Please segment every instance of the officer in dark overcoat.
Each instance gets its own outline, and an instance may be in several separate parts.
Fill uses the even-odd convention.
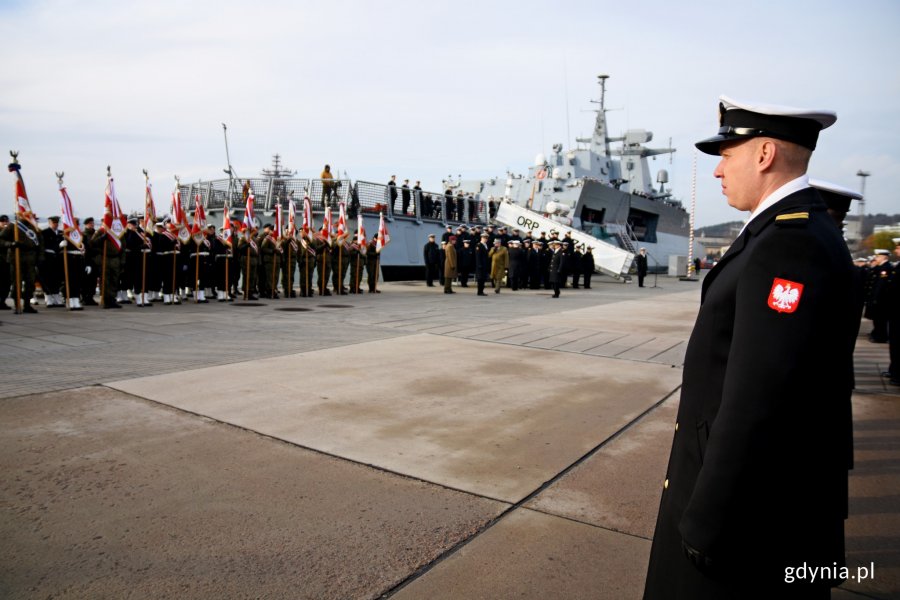
[[[433,287],[435,279],[439,279],[439,272],[441,263],[440,250],[435,240],[435,235],[430,233],[428,240],[423,249],[423,257],[426,269],[426,286]]]
[[[841,583],[840,567],[845,566],[844,531],[848,499],[848,470],[852,465],[852,426],[851,419],[852,355],[860,319],[853,309],[853,274],[849,253],[818,192],[808,186],[806,168],[820,130],[836,121],[835,113],[741,103],[721,97],[719,134],[696,145],[702,152],[722,155],[715,173],[731,206],[752,213],[742,232],[702,284],[701,307],[685,355],[680,404],[652,547],[644,599],[830,598],[830,587]],[[793,577],[798,566],[830,568],[814,581]]]
[[[488,254],[489,253],[488,242],[490,237],[488,233],[482,233],[479,242],[474,249],[475,261],[475,277],[477,285],[477,295],[482,296],[486,295],[484,291],[485,284],[490,274],[491,261]]]

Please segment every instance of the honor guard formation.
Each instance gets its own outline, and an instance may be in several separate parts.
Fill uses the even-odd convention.
[[[168,306],[190,300],[199,303],[270,298],[341,294],[380,293],[377,287],[380,252],[390,239],[382,216],[378,233],[368,241],[361,216],[355,234],[350,230],[343,201],[335,223],[327,207],[321,229],[314,231],[309,199],[304,199],[302,225],[297,225],[293,198],[286,220],[279,205],[273,223],[259,226],[254,216],[254,197],[249,184],[244,186],[245,215],[242,221],[234,220],[226,209],[220,229],[208,223],[198,194],[190,224],[178,188],[173,192],[171,213],[158,221],[148,177],[143,217],[126,219],[117,200],[113,178],[108,171],[103,221],[98,224],[90,217],[79,223],[63,182],[63,173],[57,173],[61,195],[62,216],[52,216],[42,230],[30,208],[16,153],[8,169],[16,175],[17,210],[15,224],[4,215],[0,219],[0,248],[4,264],[0,268],[0,309],[10,309],[5,300],[10,295],[18,312],[35,313],[35,282],[41,283],[46,307],[66,307],[74,312],[90,305],[113,309],[132,303],[145,308],[158,301]]]

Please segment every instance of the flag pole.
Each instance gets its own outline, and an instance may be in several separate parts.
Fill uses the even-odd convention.
[[[359,286],[361,277],[360,276],[360,255],[358,252],[356,263],[356,269],[354,274],[356,286],[356,293],[359,294]]]
[[[321,292],[323,296],[326,290],[325,271],[325,253],[323,253],[322,267],[321,272],[322,270],[322,281]],[[323,250],[325,248],[324,244],[323,246]]]
[[[276,281],[275,256],[273,252],[272,270],[273,268],[272,275],[272,282],[271,286],[270,295],[271,299],[275,299],[276,289]]]
[[[172,285],[173,297],[172,301],[174,305],[176,300],[178,293],[176,289],[177,267],[177,256],[180,251],[180,243],[176,240],[175,246],[175,250],[173,251],[172,266]]]
[[[199,280],[199,266],[200,246],[196,244],[195,276],[195,286],[194,290],[195,294],[195,303],[199,303],[199,296],[198,292]]]
[[[146,295],[146,270],[147,254],[142,245],[142,275],[141,298],[141,306],[147,306]],[[147,169],[142,169],[145,176],[145,195],[149,186],[149,177]],[[146,224],[147,218],[147,198],[145,197],[145,202],[144,221]],[[154,219],[155,221],[155,214]]]
[[[290,298],[293,290],[292,281],[291,254],[292,248],[293,238],[288,244],[288,252],[287,261],[288,275],[287,279],[288,289],[286,292],[286,298]]]
[[[337,273],[339,281],[338,282],[338,287],[337,294],[342,296],[343,292],[343,288],[342,265],[342,250],[343,244],[339,241],[339,252],[338,271]]]
[[[377,285],[379,276],[380,262],[380,253],[376,253],[376,266],[374,276],[374,284],[373,288],[377,293]]]
[[[106,273],[107,249],[107,240],[104,236],[103,243],[102,263],[101,270],[101,307],[105,308],[105,295]],[[107,235],[109,233],[103,232]]]
[[[14,240],[15,271],[16,301],[14,314],[20,314],[23,310],[21,292],[22,284],[20,262],[19,233],[19,210],[18,191],[16,191],[15,206],[15,221]],[[11,169],[15,170],[17,178],[21,182],[24,190],[24,183],[21,177],[17,159],[18,151],[9,151],[12,159]]]
[[[70,291],[69,286],[67,253],[66,248],[62,249],[63,254],[65,285],[66,308],[69,308],[70,298]],[[58,172],[54,174],[56,174],[60,186],[62,189],[63,183],[64,172]]]
[[[250,265],[250,241],[248,238],[247,251],[246,261],[245,280],[245,288],[244,299],[245,301],[249,299],[249,295]]]

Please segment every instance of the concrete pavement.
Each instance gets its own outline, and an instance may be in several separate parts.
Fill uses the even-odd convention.
[[[534,290],[475,298],[473,288],[448,297],[421,284],[386,284],[379,295],[264,301],[263,306],[197,305],[73,313],[44,310],[39,315],[3,316],[0,344],[8,375],[0,403],[0,461],[5,475],[0,485],[0,596],[13,598],[226,597],[297,598],[640,598],[677,401],[684,347],[697,311],[698,284],[660,278],[660,288],[641,288],[600,279],[592,290],[564,290],[560,300]],[[900,396],[878,376],[888,350],[861,337],[857,348],[856,467],[852,477],[847,559],[851,566],[876,563],[875,578],[847,583],[835,598],[900,597]]]

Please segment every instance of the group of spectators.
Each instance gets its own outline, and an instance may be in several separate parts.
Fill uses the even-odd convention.
[[[555,298],[559,296],[559,290],[568,286],[577,289],[582,286],[589,290],[594,267],[592,247],[576,243],[569,233],[562,237],[552,231],[549,237],[543,233],[534,238],[530,232],[523,235],[517,228],[509,232],[506,227],[480,226],[471,227],[461,226],[455,230],[449,225],[438,243],[435,235],[430,235],[423,249],[423,256],[426,267],[426,285],[433,286],[436,279],[444,287],[444,293],[454,293],[452,288],[454,281],[460,287],[469,287],[469,279],[475,279],[478,295],[484,295],[484,287],[489,281],[496,294],[505,286],[514,291],[521,289],[553,289]]]
[[[410,179],[404,179],[401,185],[397,186],[397,176],[393,175],[387,184],[386,193],[386,202],[391,208],[394,215],[414,216],[416,203],[420,208],[422,218],[454,220],[464,222],[478,222],[483,220],[484,214],[484,203],[472,193],[466,193],[461,190],[457,190],[455,195],[452,188],[447,188],[441,196],[423,192],[420,181],[416,181],[414,186],[410,187]],[[493,199],[489,199],[487,204],[489,221],[496,215],[496,203]]]
[[[892,264],[890,257],[891,253],[886,249],[878,249],[873,256],[856,259],[856,265],[859,270],[863,289],[864,317],[872,321],[872,329],[869,335],[869,340],[874,343],[890,343],[890,367],[882,375],[888,378],[892,385],[900,385],[900,261]],[[894,254],[900,260],[900,237],[893,240],[895,245]]]

